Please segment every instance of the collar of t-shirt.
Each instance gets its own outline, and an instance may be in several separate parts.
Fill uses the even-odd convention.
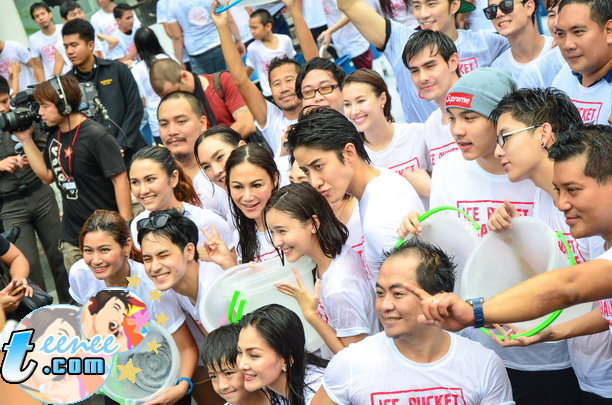
[[[607,83],[612,84],[612,68],[610,68],[606,74],[599,78],[589,86],[587,87],[591,87],[594,86],[600,82],[600,81],[605,80]],[[571,73],[577,78],[580,84],[582,84],[582,80],[583,78],[582,74],[572,71]]]

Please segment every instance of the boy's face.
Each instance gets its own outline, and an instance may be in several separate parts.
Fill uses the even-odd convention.
[[[249,18],[249,27],[252,34],[255,40],[261,40],[265,38],[271,29],[271,23],[266,26],[263,25],[259,16]]]
[[[541,129],[534,129],[517,132],[505,138],[505,142],[503,148],[496,144],[495,156],[499,159],[505,173],[507,174],[510,181],[515,182],[529,178],[539,165],[542,160],[547,158],[545,149],[540,145],[542,137],[541,133]],[[498,134],[503,134],[529,127],[530,126],[514,119],[510,113],[504,113],[499,117],[496,128]]]
[[[551,9],[547,9],[547,17],[548,15],[547,21],[549,32],[552,34],[550,35],[556,38],[556,26],[558,14],[558,6],[556,6]]]
[[[452,86],[454,74],[458,65],[458,54],[453,54],[447,63],[436,47],[432,52],[431,47],[427,46],[409,60],[408,65],[412,81],[419,91],[423,98],[429,101],[435,100],[445,96]]]
[[[514,10],[508,14],[504,14],[498,6],[498,8],[496,17],[492,21],[495,28],[499,34],[505,37],[510,37],[522,31],[530,24],[532,24],[531,15],[535,11],[535,7],[533,1],[529,0],[525,2],[514,0]],[[488,6],[497,5],[497,6],[505,0],[488,0]]]
[[[38,112],[44,124],[50,127],[54,127],[59,125],[60,123],[64,121],[65,117],[60,114],[56,105],[48,100],[42,100],[39,104],[39,108]]]
[[[226,363],[221,368],[208,366],[208,371],[214,391],[228,403],[234,405],[238,404],[247,397],[252,394],[245,389],[244,384],[244,376],[241,370],[237,366],[237,364],[230,366]]]
[[[88,61],[93,52],[94,45],[94,41],[91,41],[88,43],[77,34],[72,34],[63,36],[64,45],[68,59],[77,67],[81,66]]]
[[[81,19],[85,19],[85,15],[82,9],[83,8],[77,7],[67,13],[66,18],[64,22],[70,21],[74,19],[80,18]]]
[[[415,0],[413,3],[414,15],[419,24],[422,29],[426,29],[444,32],[444,33],[448,32],[450,28],[455,26],[454,15],[458,10],[460,5],[460,0]]]
[[[450,116],[451,132],[465,160],[474,160],[483,157],[492,157],[494,153],[496,145],[496,133],[494,123],[487,118],[473,111],[455,107],[448,108]]]
[[[0,113],[4,113],[9,112],[10,108],[10,98],[8,94],[6,93],[1,93],[0,96]]]
[[[33,19],[40,28],[47,28],[52,22],[52,13],[47,11],[45,8],[39,8],[33,11],[32,15]]]
[[[151,232],[144,237],[141,244],[143,257],[143,262],[146,273],[153,282],[159,291],[165,291],[171,288],[183,279],[187,271],[188,261],[193,259],[195,251],[195,247],[191,242],[182,250],[166,237],[157,235]]]
[[[128,10],[123,12],[123,14],[121,18],[116,19],[118,25],[121,30],[127,32],[132,30],[134,22],[133,14],[133,10]]]

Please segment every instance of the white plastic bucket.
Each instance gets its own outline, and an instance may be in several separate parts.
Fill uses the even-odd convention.
[[[294,262],[281,267],[277,259],[258,263],[252,268],[247,264],[240,265],[229,269],[212,281],[199,302],[197,309],[204,328],[209,331],[229,323],[228,312],[235,291],[240,291],[235,308],[237,309],[241,300],[245,300],[243,315],[269,304],[279,304],[295,312],[300,318],[305,330],[306,348],[311,351],[319,349],[324,343],[322,339],[314,329],[305,320],[297,302],[293,297],[283,294],[276,289],[276,285],[285,282],[297,283],[291,268],[296,268],[309,291],[314,292],[314,283],[313,272],[316,263],[305,256]]]
[[[531,217],[517,217],[512,220],[512,229],[501,233],[490,232],[480,241],[469,258],[463,272],[461,284],[461,297],[466,298],[473,298],[482,297],[488,299],[532,277],[547,271],[570,266],[569,258],[559,248],[559,242],[555,232],[544,221]],[[555,322],[560,323],[574,319],[591,311],[592,305],[588,303],[574,306],[564,310]],[[515,324],[521,329],[530,329],[542,323],[549,316],[545,316],[537,319]]]
[[[175,385],[180,375],[180,354],[177,346],[173,338],[163,327],[151,324],[146,338],[136,347],[126,352],[116,355],[112,371],[102,387],[101,391],[112,399],[124,405],[137,405],[146,403],[154,399],[171,386]],[[135,375],[135,384],[128,379],[119,380],[120,372],[117,365],[126,365],[131,358],[134,367],[143,369]],[[148,352],[148,346],[145,342],[151,343],[154,339],[161,345],[158,349],[158,354],[154,351]]]

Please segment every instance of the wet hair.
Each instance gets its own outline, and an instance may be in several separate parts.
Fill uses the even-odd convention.
[[[528,126],[537,126],[545,123],[549,123],[554,133],[565,131],[575,126],[581,125],[582,121],[579,111],[574,104],[564,92],[555,88],[549,87],[550,88],[519,89],[505,95],[491,113],[489,119],[493,121],[496,125],[500,116],[505,113],[509,113],[513,119],[522,123]]]
[[[391,112],[391,106],[392,100],[385,81],[377,72],[371,69],[362,68],[354,71],[347,76],[343,84],[343,87],[351,83],[361,83],[369,85],[370,87],[377,97],[380,97],[384,92],[386,95],[386,101],[383,107],[384,115],[387,121],[391,123],[395,122]]]
[[[60,15],[63,19],[67,19],[69,13],[77,9],[81,9],[82,11],[82,7],[75,1],[71,0],[67,0],[60,5]]]
[[[438,247],[434,245],[417,238],[411,238],[405,242],[400,246],[393,249],[385,255],[385,261],[393,258],[415,256],[419,259],[420,263],[415,270],[415,279],[423,290],[432,295],[442,292],[453,292],[456,275],[455,271],[456,265],[448,255]]]
[[[169,182],[174,171],[178,171],[178,183],[173,189],[173,194],[178,201],[185,202],[196,206],[200,206],[201,202],[195,190],[192,182],[190,178],[184,171],[183,167],[173,157],[171,153],[167,148],[159,146],[147,146],[137,151],[132,158],[131,164],[139,160],[144,160],[148,159],[158,163],[168,177]]]
[[[224,366],[232,367],[236,366],[238,353],[237,347],[241,328],[239,325],[229,324],[220,327],[210,332],[203,345],[202,350],[201,357],[205,367],[209,367],[220,372]]]
[[[129,291],[124,289],[104,289],[95,294],[90,300],[92,300],[95,298],[96,305],[94,310],[90,309],[90,313],[94,315],[100,312],[111,299],[115,298],[123,303],[127,313],[133,305],[130,300],[131,296]]]
[[[0,76],[0,94],[10,94],[11,88],[10,90],[10,86],[7,80],[4,76]]]
[[[288,149],[291,155],[291,161],[292,165],[294,161],[293,152],[299,147],[304,147],[326,151],[334,151],[340,161],[344,163],[343,151],[346,145],[350,143],[354,145],[359,157],[367,163],[371,162],[364,145],[365,142],[363,137],[358,131],[353,123],[348,120],[344,115],[337,111],[327,107],[314,106],[302,110],[298,118],[298,122],[294,124],[286,131],[287,141],[285,145]]]
[[[49,14],[51,11],[51,10],[49,6],[46,3],[42,2],[36,2],[30,6],[30,14],[32,19],[34,19],[34,13],[39,9],[45,9]]]
[[[608,183],[612,174],[612,128],[607,125],[583,125],[573,128],[565,132],[557,134],[557,141],[553,144],[548,156],[556,162],[563,162],[585,154],[586,159],[584,171],[584,175],[594,178],[602,186]]]
[[[302,91],[301,89],[303,80],[308,73],[313,70],[321,70],[328,71],[336,81],[339,86],[342,86],[346,76],[345,71],[335,63],[325,58],[315,57],[308,61],[302,68],[296,79],[296,93],[298,98],[302,99]]]
[[[186,100],[189,104],[194,114],[199,118],[205,115],[202,104],[194,94],[188,92],[182,91],[175,91],[164,96],[161,100],[158,107],[158,111],[157,115],[159,116],[159,110],[162,104],[169,100],[176,100],[181,99]],[[162,59],[161,61],[154,62],[152,66],[156,66],[159,62],[167,59]]]
[[[71,75],[66,75],[60,77],[64,95],[68,104],[71,108],[73,112],[78,112],[81,104],[81,91],[79,85],[79,83],[75,77]],[[49,81],[45,81],[38,84],[35,89],[33,95],[35,100],[40,103],[44,101],[54,103],[59,110],[62,103],[57,91],[53,87]]]
[[[147,27],[141,27],[135,32],[134,41],[135,46],[140,59],[144,61],[148,69],[150,69],[152,64],[158,55],[165,54],[164,50],[160,44],[158,39],[154,31]]]
[[[86,44],[95,40],[95,32],[93,26],[87,21],[83,19],[78,18],[72,20],[65,23],[62,29],[62,37],[70,35],[77,34],[81,40],[85,41]]]
[[[260,248],[257,236],[258,231],[255,220],[249,219],[238,207],[231,197],[231,173],[234,168],[240,164],[247,162],[264,169],[269,176],[272,183],[277,182],[274,186],[274,190],[278,189],[279,177],[279,173],[273,157],[266,149],[256,144],[252,143],[235,149],[231,154],[226,162],[226,185],[231,203],[231,209],[234,219],[234,223],[239,234],[239,240],[238,244],[240,251],[243,263],[247,263],[254,260],[255,257],[259,255]]]
[[[80,232],[78,241],[81,254],[84,248],[84,239],[87,234],[91,232],[104,232],[111,236],[116,243],[122,248],[126,247],[128,240],[132,237],[129,225],[127,222],[118,212],[105,210],[96,210],[85,222]],[[141,252],[137,250],[132,243],[131,248],[131,258],[136,261],[142,262]]]
[[[113,14],[115,19],[119,19],[123,17],[124,13],[128,11],[133,10],[134,9],[127,4],[123,3],[119,4],[117,4],[113,11]]]
[[[199,231],[196,224],[177,210],[175,208],[150,212],[149,219],[152,220],[157,217],[164,215],[168,215],[169,217],[165,225],[157,228],[149,227],[145,227],[138,231],[138,242],[141,247],[144,239],[149,234],[164,237],[183,251],[190,242],[196,247],[199,239]],[[194,259],[196,262],[199,258],[197,249],[195,249]]]
[[[327,257],[334,258],[341,253],[342,249],[348,238],[349,233],[347,227],[341,222],[337,218],[325,197],[321,194],[308,183],[294,183],[288,185],[273,193],[264,210],[266,214],[274,209],[284,213],[304,224],[311,221],[316,230],[316,235],[320,248]],[[312,219],[316,216],[318,220],[318,224]]]
[[[263,9],[259,9],[255,10],[251,13],[250,18],[253,18],[258,17],[260,21],[264,27],[269,24],[273,24],[274,20],[272,16],[267,10]]]
[[[196,141],[194,147],[194,151],[195,157],[199,167],[201,167],[201,162],[198,155],[198,149],[201,143],[207,138],[212,137],[216,137],[223,142],[235,148],[239,147],[239,143],[243,140],[240,134],[231,128],[226,126],[215,126],[210,128],[200,135]]]
[[[588,6],[590,9],[590,19],[598,24],[599,28],[603,30],[607,22],[612,19],[612,0],[561,0],[559,4],[559,8],[558,12],[560,13],[563,8],[568,5],[573,4],[582,4]]]
[[[447,64],[452,56],[458,53],[456,46],[452,40],[445,34],[439,31],[427,30],[418,30],[409,38],[404,47],[402,55],[402,60],[405,66],[409,69],[409,61],[425,48],[429,47],[431,57],[432,56],[441,55],[443,59]],[[455,72],[460,77],[462,77],[458,65]]]
[[[301,321],[297,314],[290,310],[277,304],[271,304],[260,308],[242,317],[239,324],[243,329],[247,327],[254,327],[259,337],[285,361],[287,369],[286,374],[288,396],[287,401],[288,405],[305,405],[304,392],[306,388],[313,390],[305,384],[306,367],[311,366],[325,368],[328,362],[309,352],[305,348],[305,332]]]
[[[268,69],[268,79],[270,83],[270,78],[271,72],[275,69],[288,64],[293,65],[295,69],[298,76],[301,70],[301,65],[294,59],[289,58],[285,55],[281,57],[274,57],[270,63]]]
[[[159,59],[152,64],[150,68],[150,81],[153,91],[158,94],[162,93],[165,83],[167,82],[173,85],[176,85],[180,83],[180,78],[182,70],[183,70],[180,64],[171,58],[167,58],[163,59]]]

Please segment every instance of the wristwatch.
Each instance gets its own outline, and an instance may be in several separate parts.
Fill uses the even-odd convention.
[[[484,327],[485,324],[484,319],[484,314],[482,305],[485,301],[483,297],[468,299],[465,301],[472,306],[474,310],[474,327],[477,328]]]

